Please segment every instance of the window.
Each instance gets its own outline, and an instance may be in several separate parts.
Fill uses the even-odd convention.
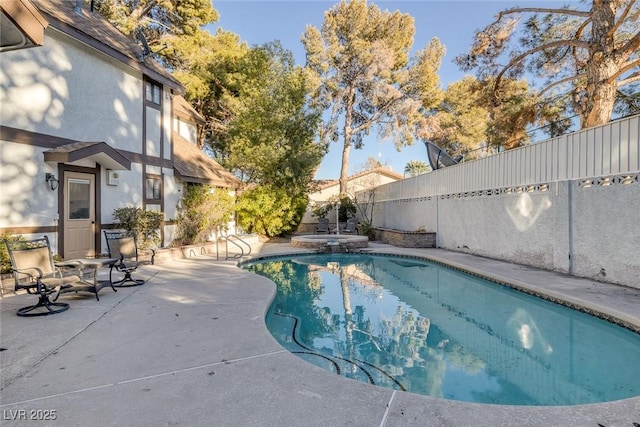
[[[159,105],[161,102],[161,86],[155,82],[145,81],[145,93],[146,93],[145,97],[146,101]]]
[[[67,210],[68,214],[68,219],[79,219],[86,220],[90,219],[90,181],[85,179],[69,179],[68,184],[68,206]]]
[[[147,202],[157,202],[161,200],[161,196],[162,180],[160,176],[151,176],[147,175],[145,182],[145,198]]]

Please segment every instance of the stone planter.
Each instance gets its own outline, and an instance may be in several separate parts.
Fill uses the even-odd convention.
[[[382,228],[375,228],[376,240],[380,241],[380,242],[400,247],[415,248],[436,248],[436,232],[410,231],[406,231]]]

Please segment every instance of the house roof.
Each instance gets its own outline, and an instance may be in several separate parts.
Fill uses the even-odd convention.
[[[205,120],[203,116],[195,110],[189,102],[181,96],[178,95],[173,97],[173,114],[188,122],[194,122],[200,124],[204,124]]]
[[[69,0],[31,0],[44,16],[50,26],[80,41],[145,74],[157,81],[170,87],[179,92],[183,92],[183,88],[180,82],[154,60],[149,57],[143,58],[142,49],[138,44],[121,32],[98,13],[90,11],[88,7],[84,4],[80,14],[76,10],[76,2]]]
[[[347,180],[350,181],[369,175],[374,174],[383,175],[396,180],[400,180],[404,179],[404,176],[395,172],[390,169],[383,167],[377,167],[372,169],[366,170],[355,174],[348,177]],[[323,180],[317,181],[319,185],[318,189],[322,190],[339,184],[339,180]]]
[[[174,170],[181,179],[188,182],[207,184],[218,187],[237,188],[241,185],[241,181],[225,169],[196,146],[175,132],[173,133],[174,149]]]

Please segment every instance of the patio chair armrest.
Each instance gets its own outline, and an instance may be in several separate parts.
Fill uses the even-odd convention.
[[[35,280],[36,293],[40,294],[49,293],[53,291],[52,287],[46,285],[42,280],[45,275],[41,269],[37,267],[31,267],[27,269],[18,269],[12,268],[13,272],[27,276],[33,280]],[[33,293],[29,288],[35,285],[21,285],[21,288],[25,289],[26,287],[28,293]],[[37,271],[37,275],[32,274],[33,270]]]
[[[36,267],[30,267],[32,268],[24,269],[20,269],[12,268],[12,271],[16,273],[25,275],[33,279],[41,279],[43,276],[43,272],[40,268]],[[31,274],[34,269],[37,273],[37,275]]]

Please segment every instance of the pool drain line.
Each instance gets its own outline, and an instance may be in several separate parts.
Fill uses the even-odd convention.
[[[353,365],[362,371],[367,377],[371,385],[376,385],[375,381],[369,371],[362,366],[352,360],[337,356],[330,357],[317,352],[301,343],[296,336],[296,332],[298,323],[298,319],[296,316],[279,313],[273,313],[279,316],[291,318],[294,322],[291,335],[294,342],[299,346],[308,351],[304,352],[297,352],[293,351],[292,353],[305,354],[313,355],[324,358],[332,363],[336,369],[336,373],[340,376],[341,372],[339,365],[333,359],[333,358],[341,360]],[[396,380],[383,370],[369,363],[358,360],[360,362],[377,369],[388,377],[404,390],[404,387],[396,381]]]

